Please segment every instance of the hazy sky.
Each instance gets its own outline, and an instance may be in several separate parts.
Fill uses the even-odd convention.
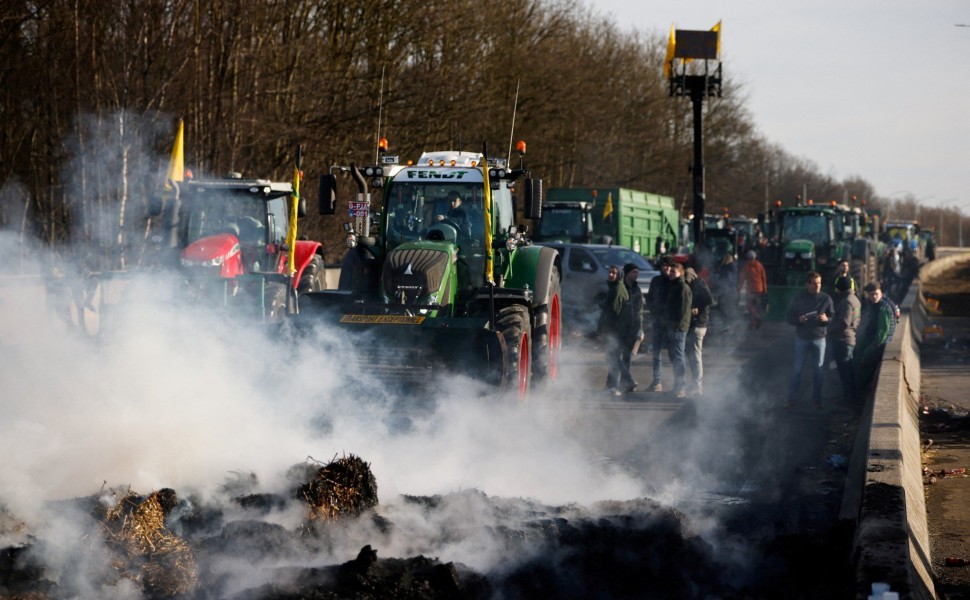
[[[679,29],[708,29],[722,19],[722,59],[727,79],[743,84],[749,109],[761,134],[793,155],[814,161],[822,171],[839,179],[858,175],[870,182],[882,197],[900,198],[909,193],[928,205],[960,206],[970,213],[970,26],[970,8],[968,0],[928,0],[921,2],[894,0],[827,0],[779,2],[773,0],[661,2],[654,0],[586,0],[597,13],[611,15],[621,28],[663,33],[665,38],[672,23]]]

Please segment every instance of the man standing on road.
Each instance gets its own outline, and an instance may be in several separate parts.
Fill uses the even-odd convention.
[[[625,304],[629,303],[629,297],[620,279],[620,268],[615,265],[611,265],[608,272],[607,283],[607,294],[600,307],[601,313],[597,328],[597,333],[604,345],[608,370],[605,390],[611,393],[615,393],[619,386],[620,370],[620,340],[622,334],[620,318]]]
[[[802,373],[806,360],[810,362],[812,369],[812,395],[816,408],[820,408],[823,379],[822,365],[825,354],[826,328],[834,313],[834,307],[831,297],[821,291],[821,275],[813,271],[806,275],[806,289],[798,293],[792,300],[786,314],[786,321],[795,327],[795,355],[785,408],[791,408],[795,403]]]
[[[867,283],[864,289],[867,301],[862,311],[861,322],[858,330],[854,361],[856,369],[856,381],[857,391],[861,396],[868,388],[881,362],[886,343],[890,340],[894,332],[896,322],[893,308],[884,294],[878,282]]]
[[[643,337],[642,324],[643,298],[642,291],[637,282],[639,271],[638,267],[633,263],[627,263],[623,269],[624,275],[618,287],[618,294],[625,294],[628,298],[618,315],[616,324],[620,346],[617,367],[619,372],[618,387],[614,392],[616,396],[634,392],[638,386],[631,373],[631,365],[633,350]]]
[[[676,263],[668,270],[668,278],[670,282],[664,312],[665,343],[674,374],[674,390],[677,398],[686,398],[686,379],[685,346],[691,319],[692,293],[689,287],[683,278],[684,268],[681,263]]]
[[[749,250],[745,255],[746,261],[741,270],[738,281],[738,294],[747,286],[746,308],[749,315],[749,330],[759,329],[762,319],[762,312],[767,295],[766,271],[758,259],[754,250]]]
[[[654,392],[661,392],[662,353],[665,335],[664,326],[664,312],[666,305],[667,293],[670,286],[669,273],[675,263],[670,256],[663,256],[660,261],[660,267],[661,274],[654,276],[650,283],[647,298],[647,303],[651,316],[651,346],[653,377],[650,388]]]
[[[833,293],[837,292],[836,284],[840,278],[846,278],[850,284],[849,291],[854,294],[858,293],[858,289],[855,279],[851,276],[849,260],[843,259],[837,263],[834,277],[831,284],[832,286]]]
[[[690,369],[692,384],[690,392],[699,396],[703,395],[703,344],[707,329],[711,308],[714,303],[714,298],[707,284],[691,267],[685,270],[684,279],[690,288],[692,300],[690,324],[686,340],[686,349],[687,363]]]
[[[843,390],[843,398],[845,402],[851,402],[855,396],[855,386],[852,360],[853,352],[856,342],[856,333],[861,317],[861,303],[852,288],[852,280],[848,277],[839,277],[835,283],[835,294],[834,303],[835,313],[827,329],[828,342],[831,346],[831,356],[835,360]]]

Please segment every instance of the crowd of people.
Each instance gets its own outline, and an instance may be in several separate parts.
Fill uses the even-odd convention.
[[[847,271],[840,266],[834,285],[834,299],[822,290],[822,276],[816,272],[808,273],[805,280],[805,289],[793,298],[786,313],[786,322],[795,327],[795,358],[790,378],[785,408],[796,406],[802,373],[807,364],[811,368],[812,382],[811,400],[818,409],[822,404],[823,367],[827,356],[834,362],[839,375],[844,400],[851,403],[859,399],[868,389],[875,375],[886,345],[892,338],[898,316],[898,307],[883,291],[879,282],[868,282],[863,289],[866,302],[861,302],[855,291],[857,285]]]
[[[665,353],[673,375],[673,394],[678,398],[704,395],[703,345],[712,321],[724,325],[734,320],[739,298],[743,295],[748,330],[760,329],[767,307],[768,293],[765,269],[753,251],[746,252],[740,272],[730,253],[704,279],[693,269],[667,255],[658,258],[660,273],[651,279],[645,299],[638,282],[639,270],[633,263],[610,267],[607,283],[608,292],[602,306],[598,330],[605,347],[609,369],[604,389],[616,396],[634,392],[639,386],[630,369],[638,347],[649,337],[652,379],[648,389],[653,392],[664,392],[662,380]],[[825,362],[831,362],[837,371],[844,400],[851,402],[861,397],[873,380],[887,342],[891,340],[900,311],[878,282],[867,282],[860,297],[858,285],[850,273],[848,261],[841,261],[836,268],[834,278],[823,292],[822,274],[812,271],[805,276],[805,288],[793,297],[784,316],[787,323],[794,326],[794,359],[784,406],[789,409],[798,403],[803,371],[809,366],[811,374],[811,400],[817,408],[821,406]],[[644,328],[643,309],[648,309],[648,332]]]

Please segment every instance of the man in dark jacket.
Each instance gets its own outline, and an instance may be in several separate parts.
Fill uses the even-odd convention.
[[[693,382],[691,391],[699,396],[703,394],[703,343],[707,329],[711,308],[714,303],[714,298],[707,284],[691,267],[685,270],[684,279],[690,288],[692,300],[690,325],[686,336],[686,351],[687,361]]]
[[[853,351],[856,344],[856,331],[859,325],[861,317],[861,304],[853,289],[854,283],[850,277],[842,276],[835,280],[834,316],[827,328],[828,343],[831,347],[831,355],[836,363],[843,390],[844,401],[851,401],[855,396],[855,387],[852,361]]]
[[[661,392],[662,355],[665,333],[663,323],[663,315],[666,304],[667,292],[670,286],[668,275],[674,264],[673,260],[669,255],[661,258],[659,267],[662,274],[654,276],[651,280],[647,296],[647,306],[651,316],[651,346],[653,377],[650,388],[653,392]]]
[[[685,348],[687,333],[690,327],[692,299],[691,290],[683,278],[684,268],[682,264],[676,263],[668,270],[668,279],[670,283],[663,315],[663,325],[665,329],[665,343],[674,373],[674,389],[677,398],[686,398],[686,377]]]
[[[866,391],[881,363],[886,344],[891,339],[895,329],[896,321],[894,308],[878,282],[867,283],[864,289],[867,300],[863,309],[857,336],[857,344],[853,358],[854,363],[857,393],[861,394]]]
[[[618,388],[613,392],[617,396],[635,391],[638,386],[631,373],[631,363],[634,348],[644,335],[642,329],[643,295],[637,281],[639,270],[635,264],[627,263],[623,268],[623,278],[619,284],[623,289],[619,290],[621,294],[625,292],[628,297],[617,317],[617,329],[620,346],[618,367],[619,375]]]
[[[798,293],[792,300],[787,310],[786,321],[795,327],[795,357],[788,390],[786,408],[792,407],[795,402],[802,373],[806,360],[810,361],[812,369],[812,393],[814,402],[817,408],[821,408],[821,397],[823,381],[822,365],[825,354],[825,343],[828,323],[834,314],[834,307],[831,297],[821,291],[821,275],[813,271],[806,275],[806,289]]]
[[[597,329],[597,333],[604,346],[608,371],[605,387],[606,391],[614,394],[619,388],[621,339],[624,333],[621,329],[622,324],[619,319],[625,304],[630,301],[625,288],[621,282],[620,267],[616,265],[611,265],[608,270],[607,285],[607,294],[600,307],[601,313]]]

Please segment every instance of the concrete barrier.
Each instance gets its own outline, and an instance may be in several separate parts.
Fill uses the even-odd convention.
[[[887,345],[872,396],[868,398],[850,468],[841,517],[851,519],[856,508],[858,516],[854,544],[857,598],[867,599],[873,582],[886,582],[902,598],[928,599],[937,598],[933,576],[922,474],[921,439],[919,429],[920,366],[919,347],[922,342],[924,329],[929,322],[925,295],[918,281],[910,290],[901,308],[903,315],[893,339]],[[925,281],[970,259],[970,254],[961,252],[923,265],[920,278]]]

